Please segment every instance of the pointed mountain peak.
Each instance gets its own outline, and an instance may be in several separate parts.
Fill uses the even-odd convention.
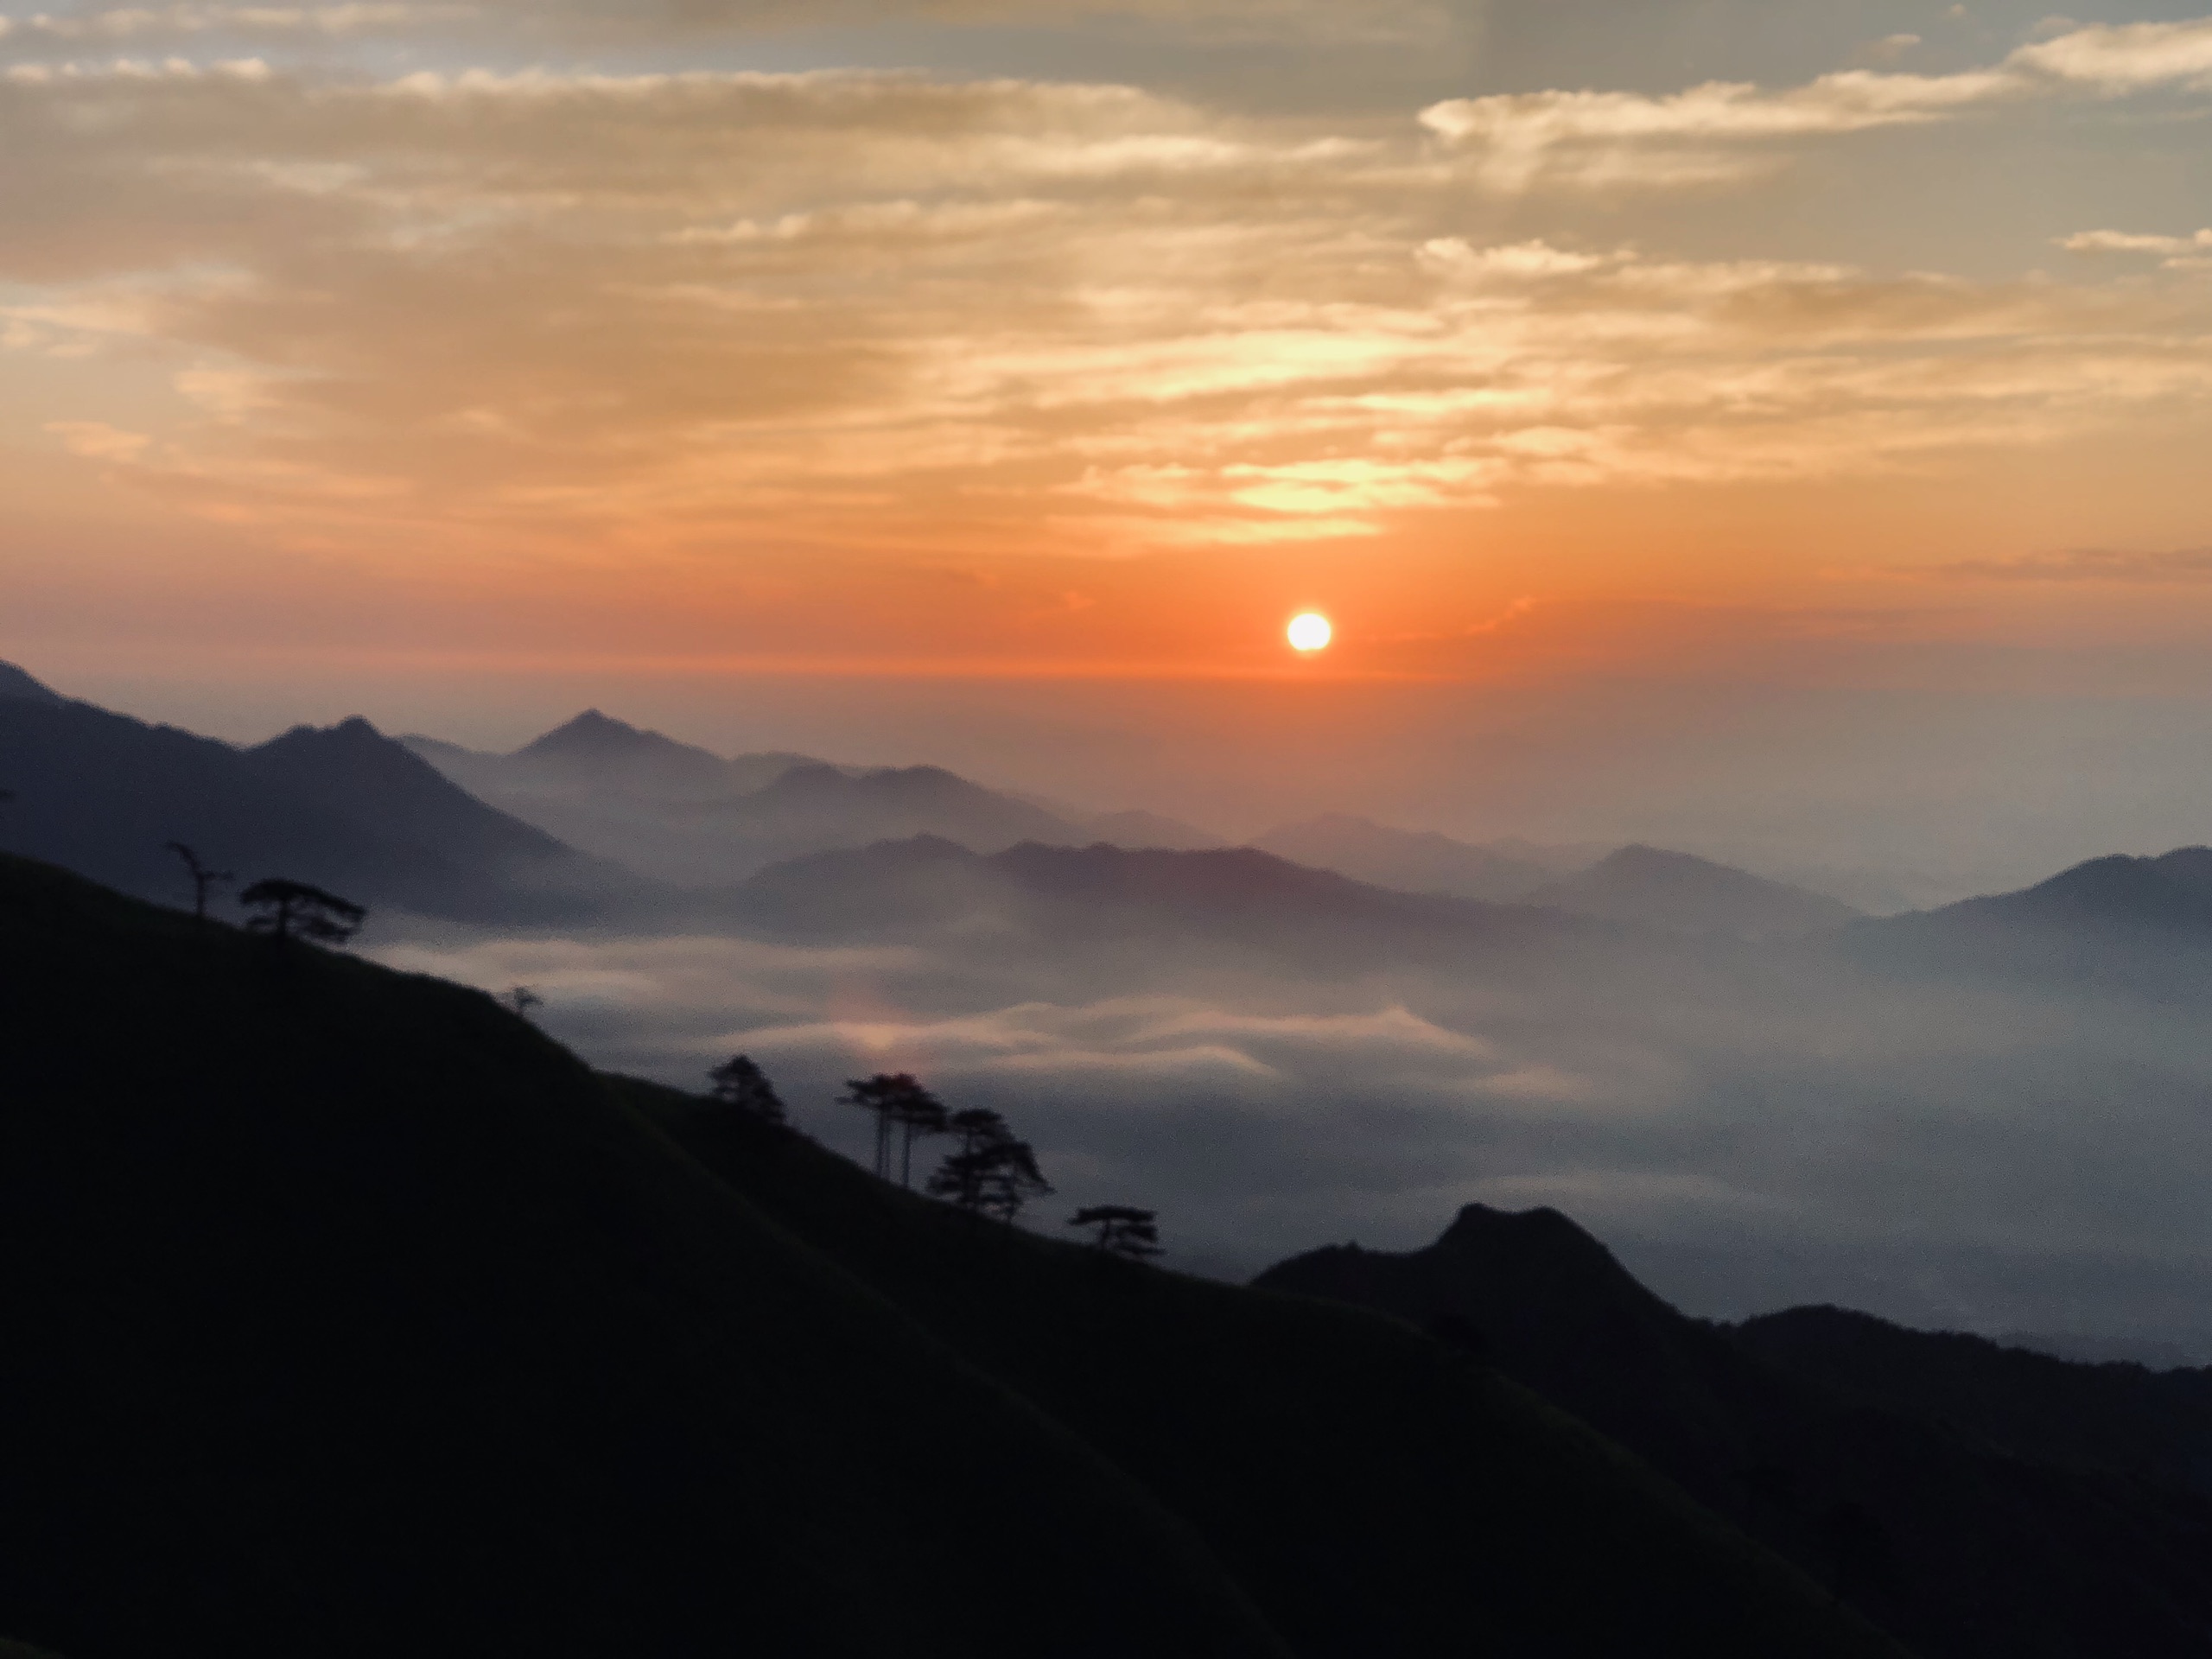
[[[593,707],[532,741],[517,753],[524,756],[557,757],[618,753],[641,748],[672,745],[673,741],[609,716]]]
[[[54,704],[59,704],[67,701],[19,667],[0,661],[0,698]]]

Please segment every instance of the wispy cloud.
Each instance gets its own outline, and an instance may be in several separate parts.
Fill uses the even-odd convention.
[[[2113,97],[2158,89],[2202,92],[2212,87],[2212,20],[2078,29],[2018,49],[1994,67],[1942,75],[1856,70],[1830,73],[1798,86],[1771,90],[1743,82],[1710,82],[1670,95],[1554,90],[1443,101],[1422,111],[1422,123],[1448,143],[1470,154],[1478,177],[1491,188],[1516,193],[1538,187],[1608,189],[1707,186],[1751,177],[1783,164],[1790,143],[1885,128],[1938,124],[2000,105],[2073,96]]]

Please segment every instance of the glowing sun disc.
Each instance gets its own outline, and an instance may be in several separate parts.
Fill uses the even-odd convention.
[[[1332,639],[1332,626],[1325,617],[1310,613],[1298,616],[1290,622],[1287,631],[1288,642],[1295,649],[1303,652],[1317,652],[1327,648]]]

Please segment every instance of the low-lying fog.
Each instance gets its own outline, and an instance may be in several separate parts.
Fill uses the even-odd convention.
[[[1727,1318],[1805,1301],[1839,1301],[1919,1325],[2113,1338],[2143,1353],[2212,1355],[2212,1313],[2202,1294],[2212,1234],[2202,1173],[2212,1167],[2212,1052],[2193,1007],[1992,982],[1885,978],[1815,947],[1657,945],[1522,969],[1507,951],[1474,966],[1331,967],[1325,944],[1293,958],[1037,945],[953,930],[916,944],[835,946],[723,937],[517,937],[411,925],[370,948],[379,961],[495,990],[532,987],[544,1029],[598,1065],[698,1088],[709,1066],[741,1050],[767,1069],[806,1133],[864,1159],[868,1120],[834,1101],[848,1077],[912,1071],[953,1106],[995,1106],[1033,1141],[1058,1192],[1025,1219],[1050,1230],[1081,1204],[1122,1201],[1158,1209],[1173,1266],[1233,1278],[1328,1241],[1403,1249],[1428,1241],[1464,1203],[1558,1206],[1603,1237],[1646,1282],[1692,1313]]]

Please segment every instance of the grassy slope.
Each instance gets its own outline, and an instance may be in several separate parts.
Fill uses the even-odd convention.
[[[581,1064],[480,995],[308,950],[290,952],[111,895],[48,867],[0,858],[0,1627],[80,1659],[522,1654],[539,1656],[1268,1654],[1278,1650],[1217,1561],[1109,1463],[767,1220],[620,1105]]]
[[[1192,1523],[1305,1659],[1370,1655],[1842,1655],[1896,1652],[1776,1559],[1713,1520],[1645,1467],[1495,1373],[1466,1364],[1406,1325],[1364,1312],[1101,1262],[1085,1250],[988,1227],[881,1184],[800,1138],[721,1119],[690,1096],[629,1082],[628,1096],[757,1205],[1101,1447]]]

